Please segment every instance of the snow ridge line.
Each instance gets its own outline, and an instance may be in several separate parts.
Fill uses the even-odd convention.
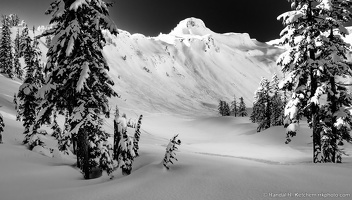
[[[248,157],[240,156],[227,155],[211,153],[201,152],[194,152],[192,153],[199,154],[209,156],[223,157],[228,158],[232,158],[246,160],[262,163],[272,165],[294,165],[294,163],[282,162],[268,160],[256,158],[252,158]]]

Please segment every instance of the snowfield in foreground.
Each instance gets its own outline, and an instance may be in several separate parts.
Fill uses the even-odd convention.
[[[28,150],[21,144],[23,128],[20,122],[15,121],[15,113],[12,101],[13,92],[18,90],[19,82],[12,81],[0,75],[0,102],[3,106],[0,111],[3,115],[6,125],[3,135],[4,143],[0,145],[0,200],[7,200],[112,200],[121,199],[132,200],[183,199],[181,200],[248,199],[254,200],[279,198],[322,199],[336,199],[335,194],[341,199],[351,199],[351,189],[352,181],[351,177],[352,161],[351,157],[343,157],[343,164],[311,164],[311,142],[310,131],[303,122],[300,134],[288,145],[284,145],[285,137],[284,130],[281,126],[272,128],[256,134],[256,125],[250,123],[248,118],[220,117],[189,117],[180,115],[143,113],[142,129],[140,144],[141,155],[134,161],[132,175],[123,177],[120,170],[114,171],[114,177],[111,181],[106,174],[100,178],[92,180],[84,180],[82,175],[74,165],[75,159],[69,156],[63,157],[54,152],[54,157],[50,157]],[[177,154],[178,159],[168,172],[161,163],[168,140],[175,134],[179,134],[182,143]],[[105,127],[112,134],[112,118],[106,121]],[[133,116],[135,111],[122,107],[120,112],[126,112],[128,116]],[[43,136],[49,145],[55,146],[55,143],[50,136]],[[346,148],[347,153],[352,153],[352,148],[349,144]],[[133,134],[131,129],[128,134]]]

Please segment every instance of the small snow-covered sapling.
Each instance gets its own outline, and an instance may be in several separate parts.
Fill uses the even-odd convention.
[[[4,123],[2,114],[0,112],[0,144],[4,143],[2,141],[2,133],[4,130],[5,124]]]
[[[169,170],[170,166],[169,165],[170,163],[173,164],[173,160],[174,160],[178,161],[176,157],[175,149],[176,150],[178,149],[176,145],[180,145],[181,144],[181,140],[177,139],[178,135],[178,134],[172,138],[166,148],[166,152],[163,160],[163,164],[166,169]]]
[[[143,117],[143,115],[140,115],[138,122],[136,126],[135,131],[133,143],[134,143],[134,148],[135,156],[138,157],[139,155],[138,151],[139,149],[139,143],[141,131],[140,133],[141,122]]]

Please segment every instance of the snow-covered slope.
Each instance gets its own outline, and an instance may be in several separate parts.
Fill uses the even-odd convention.
[[[242,96],[248,106],[252,105],[253,96],[261,77],[271,78],[273,73],[281,74],[275,63],[277,57],[282,50],[267,44],[251,39],[247,33],[228,33],[222,34],[216,33],[207,28],[202,20],[195,18],[188,18],[180,22],[169,34],[161,34],[156,37],[149,37],[139,34],[131,34],[120,29],[120,35],[114,36],[107,32],[104,32],[108,44],[104,47],[104,54],[110,67],[110,73],[115,83],[114,89],[121,95],[121,99],[113,99],[112,106],[116,104],[127,109],[140,110],[147,112],[161,112],[197,114],[195,110],[200,114],[213,113],[220,99],[230,101],[236,93],[237,98]],[[47,49],[44,38],[40,38],[40,48],[43,53],[43,62],[45,62]],[[29,31],[30,36],[38,35],[43,32],[46,28],[40,25],[35,32]],[[22,32],[23,27],[16,27],[11,30],[14,39],[18,28]],[[22,58],[20,63],[24,63]]]
[[[26,149],[21,143],[23,139],[23,128],[21,122],[15,121],[15,113],[12,101],[12,93],[18,89],[20,82],[12,81],[0,75],[0,106],[0,111],[3,115],[6,126],[3,135],[4,144],[0,144],[0,200],[86,200],[90,199],[113,200],[117,199],[136,200],[144,199],[149,200],[179,199],[188,200],[239,199],[253,199],[257,200],[278,198],[280,194],[282,199],[290,199],[296,195],[324,195],[301,199],[334,199],[327,195],[338,195],[342,199],[350,199],[352,179],[350,178],[352,163],[351,158],[344,157],[342,164],[311,164],[311,138],[306,124],[303,123],[301,131],[288,146],[284,144],[285,136],[283,127],[275,127],[256,134],[256,124],[250,123],[249,118],[219,117],[201,117],[191,118],[177,115],[161,114],[145,114],[142,123],[140,146],[140,155],[133,164],[133,170],[131,175],[125,177],[121,175],[121,170],[117,170],[113,173],[114,177],[111,181],[106,174],[101,178],[90,180],[84,180],[82,175],[74,164],[75,160],[58,156],[48,157]],[[169,171],[165,170],[161,163],[168,140],[175,134],[179,134],[182,143],[177,152],[178,159]],[[54,143],[53,138],[49,136],[43,136],[46,142]],[[108,119],[104,128],[109,129],[113,119]],[[352,154],[351,145],[347,145],[346,152]],[[128,134],[133,134],[133,129],[128,128]]]
[[[149,37],[139,34],[132,35],[125,31],[121,30],[119,35],[115,37],[106,32],[104,32],[109,44],[103,49],[111,69],[110,73],[116,83],[115,88],[123,98],[115,100],[117,105],[154,112],[194,113],[194,111],[201,113],[213,112],[217,105],[219,99],[230,101],[235,93],[238,98],[243,96],[248,106],[252,105],[253,95],[262,76],[270,78],[274,72],[280,73],[275,63],[276,58],[281,50],[250,38],[248,34],[231,33],[223,34],[214,33],[206,27],[202,20],[194,18],[189,18],[182,21],[168,34],[161,34],[156,37]],[[152,109],[146,110],[150,104]]]

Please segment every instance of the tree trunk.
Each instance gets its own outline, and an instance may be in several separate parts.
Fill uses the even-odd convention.
[[[89,157],[88,130],[89,132],[88,127],[82,127],[78,132],[78,137],[77,135],[78,143],[77,148],[78,146],[77,153],[77,166],[82,170],[85,179],[89,179],[89,171],[90,173],[89,166]]]
[[[313,134],[313,162],[316,163],[320,163],[322,158],[321,153],[321,137],[319,127],[318,128],[319,124],[318,107],[316,105],[312,105],[311,108],[311,114]],[[311,96],[310,94],[311,99],[315,94],[318,85],[317,84],[317,80],[314,75],[314,70],[311,66],[310,71],[311,86],[310,90]],[[313,25],[313,15],[311,7],[312,7],[311,2],[309,2],[308,5],[308,11],[307,9],[308,19],[310,25]],[[309,55],[310,59],[315,60],[315,52],[314,48],[309,50]]]
[[[319,110],[318,106],[314,104],[315,105],[311,105],[311,114],[313,134],[313,162],[316,163],[320,163],[322,158],[321,153],[321,137],[319,125],[319,116],[318,114]],[[312,98],[315,94],[318,85],[317,84],[317,80],[314,75],[314,71],[312,67],[310,70],[311,87],[310,92],[311,93],[310,97]],[[309,51],[310,55],[310,59],[315,60],[315,53],[314,49]]]
[[[83,169],[84,175],[86,179],[89,179],[90,168],[89,165],[89,152],[88,135],[88,130],[85,126],[84,130],[84,134],[83,132],[84,138],[84,139],[82,143],[84,144],[83,147]]]
[[[337,129],[334,125],[334,124],[336,121],[336,116],[332,116],[331,127],[332,132],[331,139],[331,143],[330,144],[332,148],[332,151],[331,162],[335,163],[336,161],[336,151],[338,147],[337,146]],[[331,97],[331,111],[333,115],[337,112],[337,101],[336,96],[337,90],[336,92],[335,78],[333,77],[330,78],[331,89],[333,94]]]

